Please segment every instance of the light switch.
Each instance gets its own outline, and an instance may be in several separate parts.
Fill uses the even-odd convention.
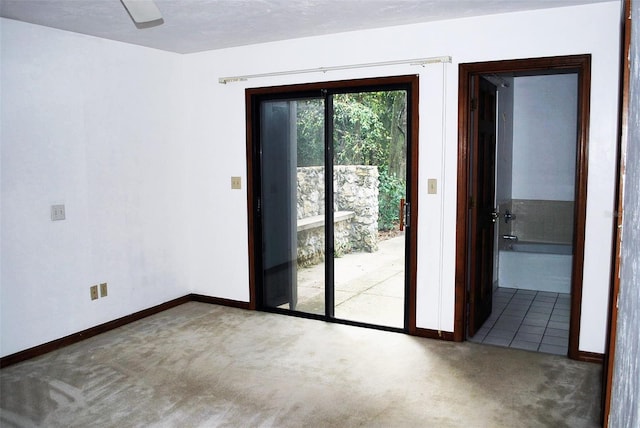
[[[231,178],[231,189],[241,189],[241,177],[233,176]]]
[[[437,192],[437,179],[435,179],[431,178],[433,179],[428,179],[428,194],[436,194]]]
[[[64,203],[59,205],[52,205],[51,208],[51,219],[52,221],[65,220],[65,207]]]

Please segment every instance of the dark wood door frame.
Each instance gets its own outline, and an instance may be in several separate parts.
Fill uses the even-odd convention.
[[[494,238],[496,225],[495,186],[496,123],[497,89],[495,85],[478,75],[473,75],[472,90],[475,105],[470,115],[472,119],[470,125],[473,131],[471,152],[476,154],[469,182],[471,186],[469,194],[473,202],[470,207],[468,224],[470,237],[468,254],[470,271],[476,273],[469,275],[468,335],[473,336],[491,314],[492,308]]]
[[[410,170],[407,185],[407,192],[412,202],[409,206],[409,232],[406,245],[407,268],[405,274],[406,296],[405,325],[409,334],[415,335],[420,333],[416,326],[417,237],[418,213],[418,182],[419,80],[417,75],[399,76],[301,84],[272,87],[250,88],[245,91],[246,125],[247,195],[248,219],[248,242],[250,309],[254,310],[258,308],[258,276],[261,272],[257,268],[259,262],[256,258],[256,239],[261,230],[257,217],[256,196],[259,188],[259,179],[254,161],[257,148],[254,142],[254,127],[251,118],[255,116],[256,98],[277,94],[316,93],[325,90],[384,90],[404,87],[408,89],[407,107],[410,112],[410,121],[407,125],[407,149],[409,156],[406,163]],[[347,324],[359,324],[346,321],[333,320]],[[310,314],[310,318],[318,318]]]
[[[470,89],[470,79],[477,74],[490,74],[513,73],[517,75],[531,75],[576,72],[578,76],[578,116],[574,218],[574,253],[572,269],[570,330],[568,357],[574,359],[593,361],[601,361],[601,355],[579,351],[579,342],[582,289],[587,190],[588,143],[591,75],[591,55],[574,55],[568,56],[525,59],[459,64],[458,147],[458,176],[456,244],[455,303],[454,340],[463,341],[466,336],[466,324],[467,286],[469,270],[468,266],[469,218],[469,188],[471,153],[471,138],[469,126],[471,104]]]

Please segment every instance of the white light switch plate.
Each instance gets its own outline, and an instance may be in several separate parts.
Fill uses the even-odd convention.
[[[428,179],[428,187],[427,185],[428,190],[428,194],[436,194],[437,192],[437,179]]]

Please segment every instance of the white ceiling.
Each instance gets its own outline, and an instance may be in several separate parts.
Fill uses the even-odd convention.
[[[490,14],[603,2],[610,0],[155,0],[164,18],[164,24],[151,28],[137,29],[119,0],[0,0],[0,16],[26,22],[179,53],[189,53],[259,43],[366,29]]]

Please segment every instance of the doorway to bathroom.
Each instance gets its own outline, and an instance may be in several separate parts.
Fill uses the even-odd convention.
[[[466,64],[460,66],[459,152],[458,189],[456,307],[456,333],[457,339],[583,358],[578,349],[584,244],[584,231],[586,202],[588,113],[590,56],[576,56]]]

